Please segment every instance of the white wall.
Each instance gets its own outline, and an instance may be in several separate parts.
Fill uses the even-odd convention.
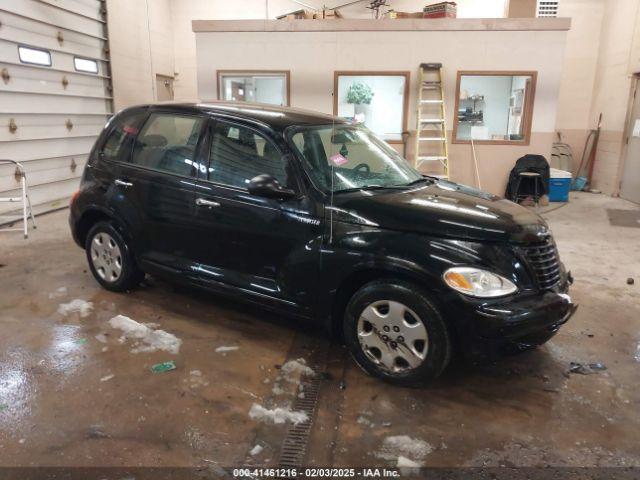
[[[195,37],[191,27],[191,21],[195,19],[220,20],[245,19],[273,19],[282,14],[303,8],[290,0],[234,0],[169,0],[173,27],[173,33],[175,68],[178,75],[174,86],[176,99],[183,100],[195,99],[198,95],[196,77]],[[505,0],[458,0],[458,17],[463,18],[500,18],[505,16]],[[398,11],[416,12],[421,10],[428,3],[423,0],[389,0],[390,7]],[[345,18],[371,18],[372,12],[364,7],[370,2],[365,1],[341,10]],[[320,8],[324,5],[335,5],[321,0],[305,0],[304,3]]]
[[[602,131],[598,148],[594,172],[594,187],[608,193],[618,194],[624,149],[625,122],[629,104],[632,78],[631,73],[640,73],[640,43],[638,39],[640,32],[640,0],[606,0],[596,74],[594,85],[594,93],[589,122],[595,128],[598,116],[602,113]]]
[[[293,106],[329,113],[333,112],[333,72],[337,70],[366,71],[384,70],[409,71],[411,75],[408,127],[415,130],[415,106],[417,87],[417,66],[426,59],[444,64],[448,127],[451,131],[455,96],[456,74],[458,70],[499,70],[538,71],[538,79],[533,117],[532,140],[530,146],[510,146],[478,145],[476,149],[481,166],[482,187],[496,193],[503,193],[508,173],[518,158],[527,153],[539,153],[549,158],[556,124],[556,107],[561,75],[566,31],[356,31],[322,32],[295,31],[291,32],[205,32],[197,34],[197,53],[204,60],[198,63],[198,82],[200,97],[215,98],[217,86],[215,73],[217,69],[239,69],[246,68],[291,70],[291,102]],[[451,145],[452,179],[474,185],[471,150],[468,144]]]
[[[174,56],[173,33],[170,0],[107,0],[108,22],[112,80],[114,91],[114,105],[117,110],[129,105],[155,101],[155,74],[174,76]]]

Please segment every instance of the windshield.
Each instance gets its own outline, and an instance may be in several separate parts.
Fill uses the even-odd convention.
[[[337,192],[364,189],[403,187],[422,180],[423,176],[406,162],[395,150],[364,127],[351,125],[324,125],[297,129],[290,137],[291,142],[304,162],[305,168],[316,185],[327,192]]]

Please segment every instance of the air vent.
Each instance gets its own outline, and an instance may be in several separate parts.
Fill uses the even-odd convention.
[[[557,17],[558,13],[559,0],[537,0],[537,17]]]

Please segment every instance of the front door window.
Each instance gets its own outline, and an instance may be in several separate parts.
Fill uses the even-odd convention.
[[[278,148],[270,141],[250,128],[238,125],[218,122],[213,131],[210,152],[210,162],[208,176],[209,181],[246,189],[252,178],[264,174],[271,175],[283,185],[287,185],[287,178],[284,161]]]

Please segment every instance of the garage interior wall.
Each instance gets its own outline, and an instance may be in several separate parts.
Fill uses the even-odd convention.
[[[608,194],[619,194],[622,171],[624,148],[626,141],[626,121],[632,85],[632,74],[640,72],[640,0],[607,0],[605,4],[592,103],[589,121],[590,128],[595,128],[600,114],[602,114],[602,130],[597,152],[594,174],[594,187]]]
[[[103,3],[98,0],[13,0],[0,2],[0,69],[3,73],[0,85],[0,157],[21,162],[25,167],[30,188],[30,196],[36,212],[49,210],[66,206],[70,195],[76,190],[88,153],[112,111],[110,77]],[[20,182],[13,166],[0,165],[0,197],[19,197]],[[21,45],[44,50],[50,53],[50,65],[25,63],[26,58],[20,59],[18,49]],[[97,73],[77,71],[74,63],[77,56],[97,62]],[[16,209],[17,204],[2,202],[0,206],[0,213]]]
[[[572,27],[567,36],[557,112],[557,128],[574,150],[575,167],[579,160],[589,129],[595,128],[599,113],[603,113],[603,130],[594,173],[594,186],[610,194],[617,193],[622,167],[625,120],[631,82],[630,73],[640,72],[640,0],[561,0],[559,16],[572,18]],[[115,107],[119,109],[132,104],[156,100],[156,74],[174,78],[175,100],[192,100],[198,98],[195,36],[190,25],[193,19],[234,19],[271,18],[298,8],[291,0],[246,0],[239,2],[216,0],[106,0]],[[94,99],[91,108],[100,103],[93,116],[83,108],[81,116],[69,118],[77,128],[61,132],[66,146],[51,153],[50,144],[62,145],[53,139],[40,142],[57,163],[40,161],[32,163],[30,167],[45,169],[54,187],[40,187],[65,197],[71,192],[82,169],[83,157],[93,141],[91,137],[77,138],[81,123],[89,135],[95,135],[110,111],[108,93],[103,95],[107,103]],[[0,29],[0,40],[6,43],[5,37],[11,28],[11,10],[18,8],[28,14],[19,21],[42,27],[39,20],[29,20],[29,12],[40,12],[49,25],[41,28],[41,36],[51,42],[68,21],[73,28],[76,23],[89,21],[101,26],[101,17],[96,13],[103,2],[96,0],[68,0],[37,2],[33,0],[17,0],[3,3],[0,16],[7,18]],[[459,17],[502,17],[506,8],[515,9],[529,0],[492,1],[460,0],[458,4]],[[7,129],[0,136],[2,156],[15,156],[18,142],[6,142],[26,135],[27,129],[23,128],[9,138]],[[425,2],[412,0],[391,0],[392,7],[399,11],[418,11]],[[13,174],[4,167],[0,172],[1,190],[16,187]],[[345,16],[369,18],[372,13],[356,4],[343,10]],[[95,18],[91,20],[56,8],[65,4]],[[6,102],[2,102],[3,124],[7,125],[11,117]],[[32,194],[36,203],[46,202],[50,195],[39,196],[34,185]],[[105,75],[91,81],[103,88],[110,78]],[[88,43],[100,50],[105,40],[94,38]],[[90,76],[70,73],[67,78],[88,80]],[[12,86],[0,82],[0,96]],[[49,112],[49,120],[55,124],[58,113]],[[40,72],[33,68],[14,66],[22,71]],[[45,80],[54,85],[52,69]],[[310,4],[321,6],[322,2],[309,0]],[[15,41],[22,39],[14,28]],[[31,175],[32,184],[42,182]],[[65,102],[71,99],[66,97],[55,100]],[[83,142],[82,148],[72,148]],[[21,112],[25,119],[29,112]]]
[[[419,20],[425,31],[376,31],[380,23],[374,20],[341,20],[340,31],[331,31],[332,26],[327,26],[327,31],[305,31],[310,25],[302,21],[295,25],[296,31],[272,31],[279,26],[279,21],[195,22],[198,58],[198,89],[202,99],[215,99],[217,90],[216,69],[242,69],[249,65],[257,69],[291,69],[291,102],[294,106],[329,113],[333,111],[333,72],[345,70],[360,71],[411,71],[408,126],[413,135],[415,128],[415,105],[418,85],[416,66],[425,61],[440,62],[446,67],[444,80],[447,110],[447,128],[451,132],[455,105],[456,72],[461,70],[518,71],[538,71],[531,141],[529,146],[478,145],[476,149],[480,165],[482,188],[497,194],[503,194],[509,172],[518,158],[527,153],[538,153],[549,157],[555,135],[556,107],[560,84],[565,40],[569,22],[562,19],[532,19],[498,19],[488,23],[483,20],[450,20],[446,30],[430,31],[430,20]],[[476,185],[470,144],[452,144],[450,150],[451,179],[471,185]],[[413,142],[408,140],[408,159],[413,158]],[[265,31],[248,31],[263,25]],[[230,31],[215,31],[227,27]]]
[[[635,67],[630,38],[634,38],[634,51],[638,51],[638,0],[562,0],[559,5],[559,16],[572,18],[572,28],[567,34],[557,111],[557,130],[561,132],[563,140],[572,146],[574,153],[574,168],[577,168],[589,130],[595,128],[598,115],[602,111],[604,129],[594,172],[594,186],[609,194],[617,193],[623,143],[624,119],[630,84],[629,72],[640,71],[640,65]],[[241,2],[227,2],[220,0],[146,0],[138,2],[127,2],[123,0],[107,0],[111,12],[119,12],[110,16],[110,30],[131,32],[140,37],[137,42],[128,42],[125,37],[120,40],[121,45],[112,45],[116,108],[154,99],[154,75],[161,74],[175,77],[175,100],[191,100],[198,97],[196,74],[197,66],[194,35],[190,22],[195,19],[243,19],[272,18],[298,7],[289,0],[270,0],[267,6],[263,0],[248,0]],[[492,0],[488,2],[464,0],[458,2],[459,17],[533,17],[533,0]],[[412,0],[391,0],[391,7],[399,11],[420,10],[424,2]],[[344,15],[353,18],[370,18],[370,12],[358,5],[343,9]],[[148,38],[152,38],[153,70]],[[321,2],[309,0],[310,4],[321,6]],[[129,61],[120,63],[120,54]],[[483,147],[488,153],[495,147]],[[167,47],[172,37],[173,49]],[[615,97],[612,104],[605,99]],[[144,15],[149,10],[148,23]],[[131,88],[117,88],[126,84]],[[615,53],[614,57],[608,56],[609,52]],[[453,151],[461,147],[453,145]]]
[[[231,20],[238,19],[274,19],[278,16],[303,7],[289,0],[245,0],[233,2],[225,0],[139,0],[135,2],[124,0],[106,0],[110,10],[109,27],[112,32],[123,33],[123,36],[113,34],[112,54],[114,65],[114,84],[130,85],[133,90],[116,96],[115,103],[118,108],[155,97],[152,84],[156,74],[160,74],[175,77],[174,90],[176,100],[188,100],[197,98],[195,38],[191,25],[193,19]],[[476,17],[495,18],[505,17],[506,0],[458,0],[458,16],[463,19]],[[391,7],[398,11],[420,11],[425,4],[424,0],[390,0]],[[367,1],[340,10],[346,18],[371,18],[371,11],[363,7]],[[326,3],[318,0],[307,0],[306,4],[320,8]],[[153,44],[153,69],[150,61],[149,46]],[[141,81],[135,82],[136,77],[145,78]],[[136,41],[129,42],[132,34]],[[149,30],[151,30],[151,44],[149,42]],[[117,92],[123,89],[115,87]]]

